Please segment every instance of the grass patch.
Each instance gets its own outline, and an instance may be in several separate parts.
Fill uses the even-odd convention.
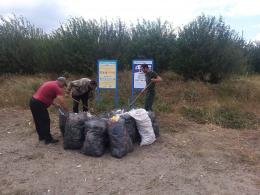
[[[194,121],[200,124],[204,124],[210,121],[209,118],[209,110],[205,109],[207,108],[197,107],[183,107],[181,110],[182,115],[189,119],[190,120]]]
[[[45,79],[40,77],[34,76],[36,77],[30,76],[12,75],[8,75],[6,76],[2,76],[0,80],[4,80],[3,81],[0,86],[0,107],[8,107],[15,106],[28,107],[28,103],[30,98],[32,95],[44,80]]]
[[[245,77],[234,78],[226,80],[219,84],[214,85],[206,84],[201,82],[193,81],[184,82],[181,77],[172,72],[166,72],[159,75],[163,78],[163,82],[156,84],[156,97],[154,102],[153,109],[156,113],[168,113],[181,114],[190,120],[203,124],[208,123],[212,123],[229,128],[256,128],[259,126],[260,106],[260,76],[256,75]],[[46,81],[56,79],[58,75],[50,74],[26,75],[9,74],[0,76],[0,107],[8,107],[19,106],[28,109],[28,102],[32,95],[41,84]],[[135,91],[135,96],[131,98],[131,71],[119,72],[119,104],[118,108],[128,108],[129,101],[138,95],[139,91]],[[101,90],[101,98],[99,102],[95,101],[89,101],[89,107],[92,114],[109,111],[115,108],[114,103],[114,98],[115,90],[107,91]],[[140,96],[135,105],[136,108],[144,106],[144,96]],[[87,75],[70,75],[69,81],[85,77]],[[66,101],[72,110],[72,98],[66,98]],[[80,109],[82,108],[81,104]]]
[[[168,102],[164,101],[162,101],[158,102],[160,101],[154,103],[156,104],[153,106],[155,108],[153,109],[156,113],[157,112],[169,113],[171,111],[171,107]]]
[[[219,85],[215,87],[216,93],[217,96],[221,99],[231,98],[237,101],[244,102],[252,101],[256,102],[260,102],[260,92],[259,85],[256,84],[256,83],[245,80],[237,79],[239,80],[233,80],[224,82]]]
[[[258,128],[260,120],[257,117],[254,113],[247,112],[241,111],[235,108],[221,107],[215,109],[204,107],[183,107],[181,113],[182,111],[182,115],[190,120],[194,121],[201,124],[209,123],[213,123],[222,126],[222,127],[235,129],[252,128],[254,129]]]
[[[255,114],[254,113],[246,112],[241,111],[237,109],[227,108],[224,107],[217,110],[216,111],[214,114],[214,122],[219,125],[223,127],[230,128],[238,129],[247,128],[257,128],[259,121],[259,120]]]

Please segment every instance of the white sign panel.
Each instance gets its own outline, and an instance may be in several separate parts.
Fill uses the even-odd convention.
[[[133,60],[132,68],[133,88],[136,89],[141,89],[145,88],[146,84],[145,78],[145,74],[142,72],[141,67],[142,64],[147,64],[149,68],[149,69],[153,70],[153,60]]]

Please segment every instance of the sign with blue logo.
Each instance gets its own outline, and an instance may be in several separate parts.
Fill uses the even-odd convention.
[[[141,68],[142,64],[147,64],[149,68],[149,69],[153,70],[154,68],[154,63],[152,59],[139,60],[137,59],[132,61],[132,96],[134,96],[134,93],[135,89],[144,89],[146,86],[145,75],[142,71]]]
[[[142,72],[141,67],[142,64],[147,64],[149,68],[149,69],[153,70],[153,60],[133,60],[132,67],[132,84],[133,84],[132,88],[135,89],[141,89],[145,88],[146,84],[145,78],[145,74]]]

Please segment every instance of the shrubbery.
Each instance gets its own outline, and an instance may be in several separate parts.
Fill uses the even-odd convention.
[[[227,76],[233,73],[238,73],[245,70],[246,60],[244,49],[244,41],[224,23],[221,17],[218,19],[214,17],[207,17],[202,15],[186,26],[179,32],[179,36],[177,42],[177,51],[175,55],[175,63],[172,68],[187,79],[197,79],[213,83],[217,83]]]
[[[82,73],[90,75],[96,71],[96,63],[97,59],[118,59],[119,65],[119,69],[130,69],[132,59],[139,58],[152,58],[155,62],[157,71],[164,71],[171,69],[188,79],[198,79],[216,84],[224,78],[234,73],[241,73],[250,70],[260,72],[259,57],[259,44],[246,44],[244,40],[225,23],[221,17],[217,19],[216,17],[202,15],[186,26],[177,33],[169,22],[160,20],[152,21],[143,20],[129,26],[119,19],[115,21],[99,20],[86,20],[82,18],[71,18],[63,25],[48,35],[33,25],[24,18],[14,16],[7,19],[2,17],[0,19],[0,73],[28,73],[51,72],[60,73],[65,71],[75,73]]]

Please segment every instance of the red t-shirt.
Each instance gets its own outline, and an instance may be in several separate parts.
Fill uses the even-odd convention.
[[[48,81],[41,85],[34,95],[33,94],[33,98],[38,100],[42,102],[48,106],[48,107],[52,104],[54,99],[59,95],[62,95],[62,88],[60,88],[57,82],[58,81]]]

